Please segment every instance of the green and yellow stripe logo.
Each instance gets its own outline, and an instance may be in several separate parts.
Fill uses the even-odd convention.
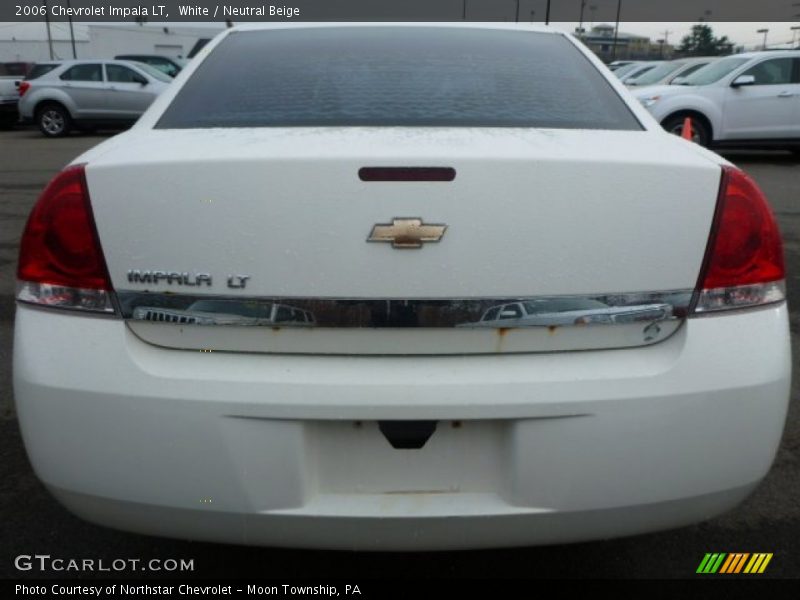
[[[773,556],[773,553],[706,553],[696,571],[699,574],[759,574],[764,573]]]

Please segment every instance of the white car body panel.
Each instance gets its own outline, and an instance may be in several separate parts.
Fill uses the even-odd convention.
[[[745,497],[767,472],[779,443],[788,403],[790,367],[786,305],[688,322],[674,337],[647,349],[487,357],[285,357],[165,350],[140,341],[119,320],[83,318],[20,307],[17,312],[14,383],[23,435],[35,472],[65,505],[88,520],[144,533],[250,544],[370,549],[440,549],[556,543],[638,533],[685,524],[728,509]],[[436,435],[419,451],[394,451],[376,431],[375,419],[441,419]],[[747,452],[739,451],[736,440],[748,439]]]
[[[723,129],[723,108],[726,89],[714,86],[676,86],[667,85],[647,87],[632,91],[637,99],[659,96],[660,100],[650,109],[652,115],[660,122],[675,113],[685,111],[693,111],[703,114],[710,122],[715,139],[719,139],[719,134]]]
[[[726,93],[722,131],[725,139],[782,138],[800,138],[800,83],[795,84],[748,86],[737,89],[730,88]]]
[[[276,129],[264,130],[214,130],[212,146],[203,142],[209,134],[202,131],[136,131],[115,151],[76,161],[86,163],[95,219],[115,290],[156,292],[189,291],[200,296],[227,295],[227,274],[240,273],[250,276],[244,296],[290,298],[443,298],[566,296],[693,289],[700,271],[720,182],[720,164],[687,149],[683,140],[657,132],[514,130],[511,136],[492,129],[360,128]],[[534,331],[516,331],[500,344],[494,332],[424,331],[403,334],[316,329],[255,335],[245,329],[225,333],[136,323],[130,325],[143,338],[162,345],[275,352],[430,353],[545,351],[625,346],[642,342],[645,325],[620,327],[615,333],[596,331],[550,336]],[[446,241],[401,256],[389,245],[364,244],[372,226],[400,216],[419,216],[429,223],[447,223]],[[412,165],[421,163],[453,166],[459,175],[451,183],[364,183],[355,176],[360,167],[379,164]],[[214,274],[213,284],[182,291],[169,282],[131,283],[128,271],[152,268]],[[184,182],[165,196],[139,183],[176,181]],[[676,248],[674,231],[654,224],[673,221],[684,241]],[[644,246],[628,232],[645,229],[649,240]],[[213,235],[222,223],[236,234]],[[224,178],[217,169],[220,155],[225,157]],[[298,237],[298,207],[302,207],[302,234]],[[668,336],[674,326],[665,324],[660,333]],[[636,268],[645,259],[651,269]],[[244,223],[235,216],[248,214]]]
[[[268,130],[138,131],[115,151],[75,161],[88,163],[86,172],[93,199],[93,210],[115,289],[176,290],[166,283],[133,285],[127,281],[128,269],[166,268],[215,274],[242,273],[252,275],[246,291],[257,296],[412,298],[563,295],[693,289],[698,275],[720,184],[720,165],[687,151],[682,140],[656,132],[512,130],[510,136],[486,127],[440,131],[423,128],[272,128]],[[403,216],[418,216],[430,223],[448,223],[447,244],[431,244],[398,260],[390,245],[365,245],[371,226]],[[459,176],[447,184],[411,183],[402,186],[358,181],[359,167],[379,165],[436,164],[455,168]],[[236,226],[236,234],[213,236],[214,229],[236,216],[238,210],[250,217]],[[195,290],[201,294],[227,294],[225,277],[216,277],[211,285]],[[684,241],[676,248],[673,231],[654,224],[674,221]],[[644,246],[629,233],[645,227],[649,243]],[[165,182],[168,191],[156,193],[141,181]],[[303,235],[298,239],[298,206],[303,206]],[[179,226],[192,213],[193,227]],[[218,169],[219,157],[224,156],[224,177]],[[181,180],[180,188],[170,187],[169,180]],[[634,268],[646,259],[651,269]],[[552,223],[570,223],[568,228],[554,228]],[[490,197],[494,209],[485,210]]]

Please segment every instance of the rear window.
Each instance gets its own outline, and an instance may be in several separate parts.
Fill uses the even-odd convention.
[[[9,62],[5,63],[0,63],[0,76],[19,77],[25,77],[31,67],[31,63],[17,62]]]
[[[172,78],[164,73],[163,71],[149,64],[139,62],[138,65],[140,69],[147,73],[152,77],[157,80],[166,83],[172,83]]]
[[[201,64],[166,110],[156,127],[161,129],[178,128],[316,126],[470,126],[578,128],[628,130],[642,129],[626,105],[592,64],[566,38],[555,34],[463,28],[379,27],[333,27],[235,32],[223,40]]]
[[[58,64],[35,64],[26,77],[27,80],[33,80],[38,78],[53,70],[59,66]]]
[[[173,78],[179,73],[180,68],[165,58],[154,56],[132,55],[122,55],[115,58],[122,60],[129,60],[145,64],[153,68],[163,74]]]

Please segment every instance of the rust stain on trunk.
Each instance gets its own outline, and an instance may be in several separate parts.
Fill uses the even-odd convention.
[[[496,329],[497,339],[495,350],[498,353],[502,353],[503,349],[504,341],[508,334],[512,329],[512,328],[505,327]]]

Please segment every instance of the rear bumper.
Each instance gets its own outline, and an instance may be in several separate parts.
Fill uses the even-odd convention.
[[[391,550],[405,551],[470,549],[552,544],[611,538],[676,527],[707,519],[736,506],[752,492],[756,484],[720,492],[651,504],[592,510],[567,511],[513,510],[499,502],[478,498],[441,498],[439,514],[420,515],[419,507],[435,497],[420,497],[394,502],[387,498],[368,507],[356,502],[348,514],[320,512],[311,507],[306,511],[267,512],[251,515],[219,511],[213,513],[162,506],[144,505],[122,500],[102,498],[50,487],[50,491],[73,513],[89,521],[125,530],[170,537],[286,547],[380,551]],[[364,508],[369,509],[362,514],[352,514]],[[377,515],[378,510],[392,516]]]
[[[631,534],[677,526],[711,517],[739,503],[768,471],[780,440],[788,404],[790,355],[786,304],[765,309],[691,320],[667,341],[646,348],[533,355],[418,357],[275,356],[166,350],[141,342],[120,321],[60,314],[20,306],[16,315],[14,381],[18,413],[27,450],[38,476],[69,509],[88,520],[132,531],[205,540],[283,546],[383,549],[436,549],[554,543]],[[440,420],[436,431],[422,450],[393,450],[378,430],[376,420]]]

